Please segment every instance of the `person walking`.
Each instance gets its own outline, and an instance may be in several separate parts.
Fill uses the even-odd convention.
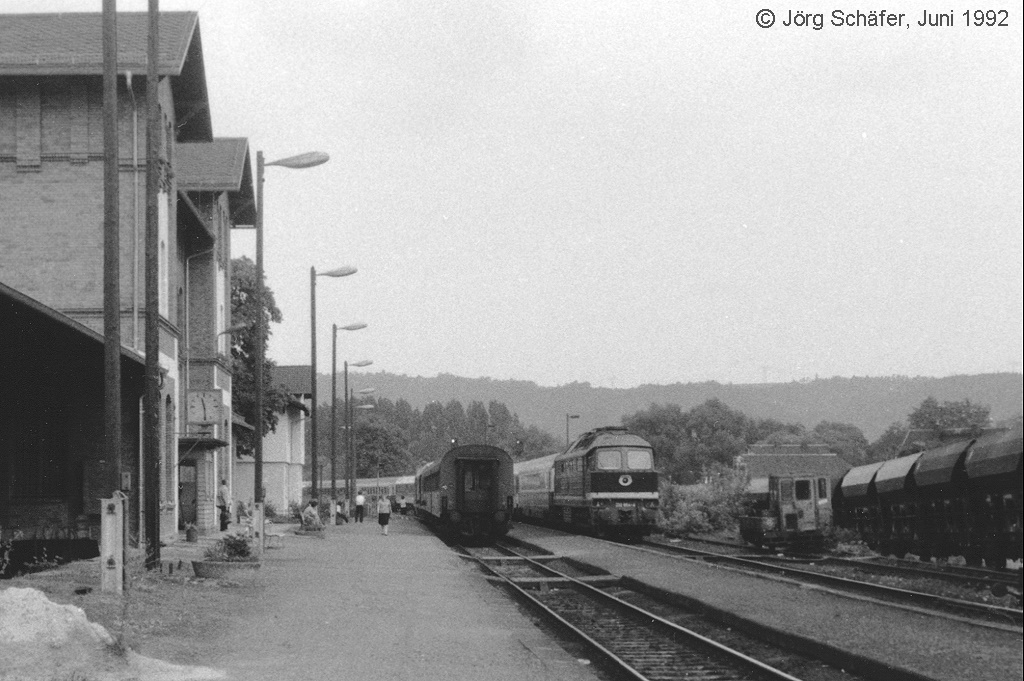
[[[392,509],[390,499],[387,497],[382,495],[377,502],[377,510],[378,522],[382,529],[382,534],[386,536],[388,533],[388,527]]]
[[[355,498],[355,515],[354,522],[362,523],[364,520],[366,499],[361,490],[359,491]]]
[[[230,493],[225,479],[222,479],[217,494],[217,505],[219,512],[220,531],[226,531],[229,527],[231,503]]]

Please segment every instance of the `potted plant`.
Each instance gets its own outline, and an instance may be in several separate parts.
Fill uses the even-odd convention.
[[[260,567],[259,559],[253,552],[253,546],[249,537],[241,533],[233,535],[226,535],[206,549],[203,560],[192,560],[193,570],[196,576],[202,578],[221,578],[231,571],[240,570],[254,570]]]
[[[189,542],[194,543],[198,541],[198,528],[196,524],[192,522],[186,522],[184,525],[185,535],[186,541]]]

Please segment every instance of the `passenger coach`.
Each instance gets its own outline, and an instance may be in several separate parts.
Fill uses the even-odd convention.
[[[426,464],[416,474],[416,515],[441,532],[472,540],[492,540],[507,533],[510,528],[513,502],[513,464],[509,453],[497,447],[486,445],[465,445],[452,448],[437,461]]]

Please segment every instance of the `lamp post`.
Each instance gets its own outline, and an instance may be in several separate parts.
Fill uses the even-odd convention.
[[[355,391],[349,390],[347,395],[346,406],[347,428],[346,427],[347,439],[348,462],[351,472],[347,480],[347,484],[349,488],[349,499],[353,499],[355,492],[355,481],[357,477],[357,456],[354,443],[354,408],[366,410],[375,408],[373,404],[362,404],[357,406],[353,405]],[[375,388],[365,388],[358,391],[361,395],[365,395],[374,392]],[[347,383],[347,373],[346,375],[346,385]]]
[[[568,449],[570,443],[569,440],[569,423],[570,419],[579,419],[581,415],[577,414],[570,414],[566,413],[566,449]]]
[[[318,273],[315,267],[310,267],[311,335],[311,447],[311,496],[319,502],[318,467],[317,390],[317,359],[316,336],[316,276],[323,276],[335,278],[349,276],[358,272],[355,267],[345,266],[324,272]]]
[[[336,415],[337,339],[338,330],[354,331],[366,328],[367,324],[359,322],[340,327],[332,323],[332,355],[331,408],[331,469],[331,515],[333,519],[336,512],[337,502],[336,475]],[[354,366],[366,366],[372,363],[369,359],[354,363]],[[345,362],[345,390],[347,395],[347,372],[348,362]]]
[[[264,170],[266,166],[281,166],[294,169],[313,167],[325,163],[330,157],[324,152],[310,152],[277,160],[269,163],[265,162],[262,151],[257,151],[256,202],[256,277],[255,290],[256,328],[256,349],[254,379],[254,412],[255,416],[254,467],[254,508],[259,524],[259,538],[258,547],[262,550],[263,543],[262,506],[264,500],[263,489],[263,412],[266,321],[264,297],[263,246],[263,218]]]
[[[345,423],[343,427],[346,434],[345,442],[346,452],[346,497],[350,503],[354,495],[354,470],[351,459],[351,450],[349,434],[350,427],[349,412],[350,403],[348,399],[349,392],[348,381],[348,369],[350,365],[354,367],[364,367],[373,364],[372,360],[365,359],[355,362],[344,361],[344,371]],[[335,427],[332,420],[332,460],[334,460],[336,443],[335,436]],[[332,401],[332,419],[335,409]],[[332,388],[332,395],[336,395],[336,389]]]

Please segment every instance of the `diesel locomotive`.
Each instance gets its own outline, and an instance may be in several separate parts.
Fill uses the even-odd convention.
[[[507,533],[511,526],[514,481],[512,458],[506,451],[491,445],[474,444],[453,447],[438,460],[425,465],[417,471],[415,478],[415,507],[417,517],[435,528],[439,533],[455,537],[463,541],[491,541]]]
[[[625,539],[641,537],[649,534],[655,529],[659,500],[659,483],[652,446],[645,440],[622,427],[604,427],[584,433],[563,452],[515,464],[516,492],[515,512],[517,517],[580,532]]]

